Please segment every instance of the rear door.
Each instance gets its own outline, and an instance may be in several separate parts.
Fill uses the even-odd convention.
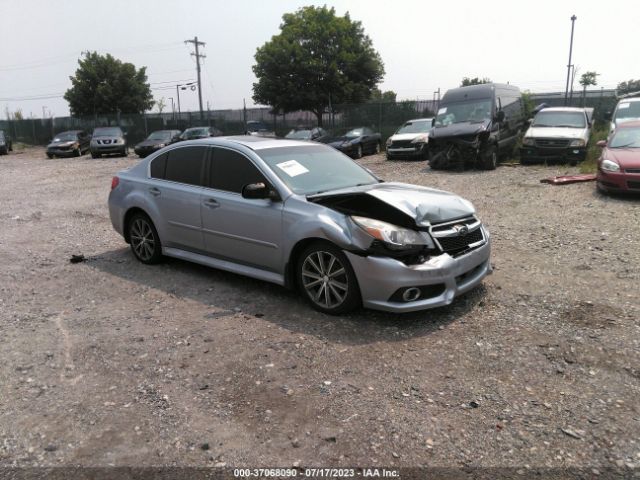
[[[161,241],[165,247],[173,247],[198,252],[203,252],[204,248],[200,207],[204,181],[205,157],[208,149],[204,146],[187,146],[173,149],[151,161],[151,177],[159,179],[148,186],[147,196],[150,202],[156,205],[160,218]]]
[[[244,185],[261,182],[269,184],[268,180],[251,159],[236,150],[220,147],[211,147],[208,185],[202,197],[202,218],[205,247],[208,253],[219,258],[275,272],[282,272],[282,202],[265,199],[246,199],[242,197],[241,192]]]

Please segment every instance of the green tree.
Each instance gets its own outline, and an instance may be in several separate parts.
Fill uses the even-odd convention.
[[[623,95],[629,93],[640,92],[640,80],[629,79],[630,80],[619,83],[616,90],[618,95]]]
[[[472,78],[468,77],[463,77],[460,87],[475,85],[490,83],[491,83],[491,79],[486,77],[481,78],[477,77]]]
[[[253,99],[257,103],[273,106],[273,110],[285,113],[298,110],[309,110],[317,116],[318,124],[322,126],[322,115],[333,105],[349,103],[365,103],[371,96],[371,91],[384,77],[384,66],[370,39],[365,33],[360,22],[351,20],[348,13],[343,16],[336,16],[334,8],[308,6],[284,15],[279,34],[274,36],[261,47],[257,49],[253,71],[258,81],[253,84]]]
[[[72,115],[104,114],[117,112],[126,113],[140,113],[150,109],[154,104],[150,86],[147,82],[146,67],[136,68],[133,64],[120,61],[109,54],[101,55],[96,52],[84,52],[83,57],[78,60],[79,68],[75,71],[75,76],[71,76],[72,87],[66,91],[64,97],[69,103]]]
[[[597,85],[597,77],[599,74],[594,71],[588,71],[581,75],[579,83],[583,86],[582,105],[584,107],[586,99],[586,90],[588,86],[593,86]]]
[[[397,96],[396,92],[390,90],[383,92],[378,88],[374,88],[371,93],[370,102],[383,103],[395,103]]]

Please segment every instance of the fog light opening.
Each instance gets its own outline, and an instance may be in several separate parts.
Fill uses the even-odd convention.
[[[421,290],[418,288],[414,287],[410,287],[405,290],[402,294],[402,298],[405,302],[409,302],[414,301],[420,298],[421,294]]]

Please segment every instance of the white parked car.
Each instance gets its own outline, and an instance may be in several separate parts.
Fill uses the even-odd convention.
[[[390,137],[386,140],[386,159],[390,160],[398,158],[419,159],[425,159],[429,156],[427,147],[429,131],[431,130],[433,118],[421,118],[407,121]]]
[[[572,166],[585,159],[592,125],[593,108],[559,107],[543,108],[536,114],[524,136],[520,153],[521,164],[549,161],[568,161]]]
[[[632,97],[630,98],[623,98],[618,102],[611,118],[609,133],[609,136],[614,133],[616,126],[621,123],[631,121],[640,121],[640,97]]]

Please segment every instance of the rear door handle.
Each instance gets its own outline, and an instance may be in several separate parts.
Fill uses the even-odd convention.
[[[217,208],[221,205],[214,199],[210,198],[208,199],[207,199],[203,202],[204,206],[208,207],[209,208]]]
[[[161,193],[159,189],[155,187],[151,187],[150,189],[149,187],[149,192],[154,196],[159,196]]]

